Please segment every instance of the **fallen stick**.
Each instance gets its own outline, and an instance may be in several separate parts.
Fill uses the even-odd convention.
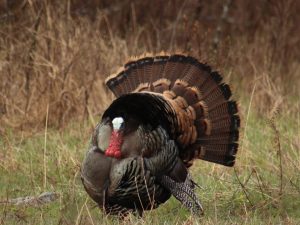
[[[1,199],[0,204],[6,204],[20,206],[32,206],[36,207],[51,203],[52,202],[58,199],[59,196],[60,195],[54,192],[45,192],[37,196],[31,196],[21,197],[13,199],[2,200]]]

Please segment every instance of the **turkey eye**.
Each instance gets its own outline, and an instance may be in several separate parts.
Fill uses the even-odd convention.
[[[108,148],[111,134],[112,132],[112,128],[110,124],[105,124],[101,126],[100,126],[98,131],[97,142],[98,147],[101,151],[106,152],[104,151]]]

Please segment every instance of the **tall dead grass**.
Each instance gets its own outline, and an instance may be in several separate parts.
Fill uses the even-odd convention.
[[[12,5],[5,0],[0,1],[0,150],[2,189],[8,199],[28,195],[39,195],[40,191],[55,190],[61,194],[59,204],[35,210],[23,208],[14,210],[5,205],[0,221],[15,221],[34,224],[38,221],[58,221],[63,224],[92,224],[99,220],[106,224],[114,224],[101,215],[92,203],[86,201],[86,195],[78,178],[79,167],[89,134],[85,132],[90,123],[69,124],[70,121],[92,119],[106,108],[113,97],[103,84],[104,78],[113,72],[132,55],[140,55],[146,52],[158,53],[162,51],[174,52],[178,50],[197,57],[220,71],[230,83],[239,102],[242,119],[242,131],[238,158],[233,175],[226,169],[202,161],[192,169],[204,190],[199,191],[207,207],[208,216],[203,220],[204,224],[254,223],[273,223],[279,215],[286,224],[297,224],[300,188],[300,159],[299,155],[300,141],[299,137],[300,127],[300,69],[300,37],[298,29],[300,4],[295,0],[244,1],[230,0],[223,1],[167,0],[138,1],[96,0],[89,1],[75,0],[70,1],[46,0],[14,0]],[[141,221],[147,223],[162,223],[169,218],[181,222],[180,211],[170,211],[166,206],[165,210],[157,210]],[[40,132],[32,138],[24,138],[24,134],[16,136],[6,128],[31,132],[42,128],[45,132]],[[62,133],[58,132],[51,127],[63,128],[69,123]],[[140,224],[134,218],[127,223]],[[192,217],[185,223],[190,225],[194,221]]]
[[[240,96],[249,96],[255,86],[254,105],[258,112],[268,112],[285,102],[293,101],[283,106],[291,111],[295,111],[290,107],[299,95],[300,36],[297,30],[300,6],[297,0],[279,1],[262,1],[254,3],[250,1],[232,1],[208,3],[204,1],[166,1],[158,0],[146,2],[140,1],[91,1],[87,4],[82,1],[38,1],[28,0],[20,7],[10,8],[6,5],[5,12],[0,15],[0,130],[7,126],[24,129],[38,129],[44,126],[48,108],[48,126],[63,127],[72,119],[85,119],[103,111],[111,100],[112,96],[103,84],[103,79],[125,62],[130,55],[139,55],[147,51],[157,53],[164,51],[174,52],[178,49],[211,64],[229,79]]]

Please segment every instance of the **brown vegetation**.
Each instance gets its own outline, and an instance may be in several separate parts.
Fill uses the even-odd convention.
[[[299,84],[300,34],[298,30],[300,18],[299,12],[300,8],[299,1],[293,0],[283,1],[217,1],[211,2],[190,0],[182,1],[165,1],[161,0],[149,1],[83,1],[79,0],[67,1],[14,1],[2,0],[0,6],[0,127],[8,126],[22,129],[43,127],[47,113],[49,118],[48,125],[61,128],[72,119],[83,119],[102,112],[112,97],[103,85],[103,79],[113,72],[131,56],[149,52],[158,53],[162,51],[175,52],[179,50],[188,54],[195,56],[219,69],[234,86],[235,91],[241,96],[250,96],[253,91],[257,92],[252,100],[258,112],[270,112],[281,105],[283,101],[297,100]],[[289,104],[284,104],[288,110]]]
[[[300,192],[300,44],[300,0],[263,0],[259,1],[243,0],[206,1],[202,0],[155,0],[149,1],[127,0],[120,1],[114,0],[0,0],[0,212],[0,224],[120,224],[114,220],[99,213],[99,209],[87,197],[80,180],[79,170],[90,135],[89,129],[96,121],[94,116],[102,113],[113,97],[103,84],[104,78],[113,73],[131,56],[140,55],[146,52],[158,53],[162,51],[176,52],[180,51],[198,58],[220,72],[230,84],[239,103],[242,120],[241,135],[237,162],[233,170],[198,160],[191,170],[196,182],[203,186],[198,191],[206,211],[204,217],[198,221],[202,224],[299,224]],[[158,209],[148,213],[143,219],[131,217],[125,224],[162,224],[168,222],[172,224],[199,224],[194,218],[179,208],[172,210],[177,203],[172,200]],[[43,207],[17,206],[12,203],[24,196],[30,196],[24,200],[39,198],[41,193],[51,191],[59,194],[59,200]]]

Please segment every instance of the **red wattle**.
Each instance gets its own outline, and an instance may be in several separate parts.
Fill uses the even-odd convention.
[[[109,146],[105,152],[105,155],[110,157],[121,158],[121,151],[122,137],[117,131],[113,131],[110,138]]]
[[[121,152],[120,151],[116,151],[115,153],[114,151],[114,157],[119,159],[120,157],[121,159]]]
[[[105,151],[105,155],[108,156],[112,156],[113,154],[113,152],[111,151]]]

